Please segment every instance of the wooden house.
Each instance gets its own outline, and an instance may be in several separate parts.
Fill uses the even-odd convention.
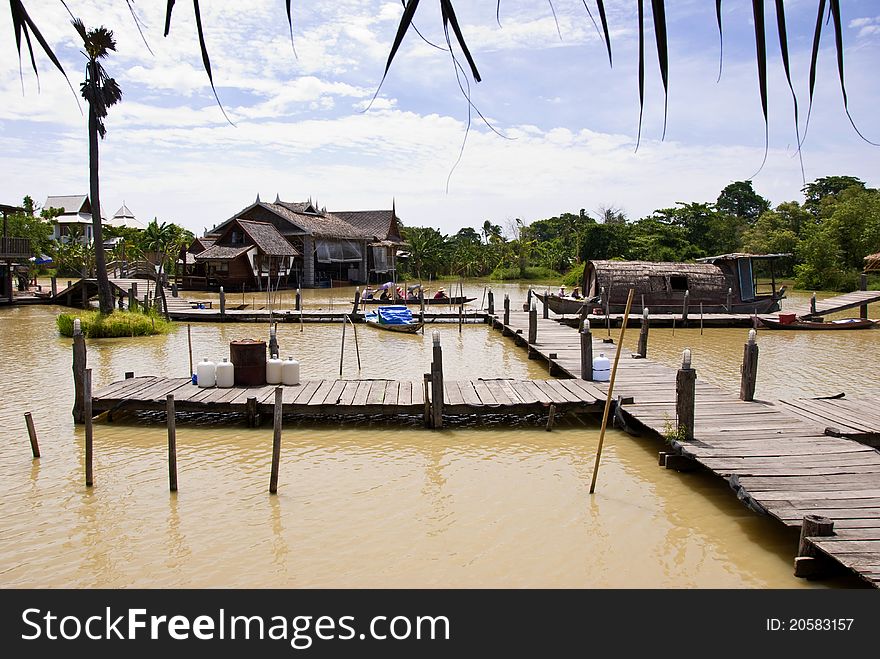
[[[236,218],[224,224],[224,230],[218,234],[213,244],[194,255],[194,262],[205,266],[206,287],[225,286],[229,290],[261,290],[286,286],[296,258],[300,254],[271,223]]]
[[[396,279],[397,262],[398,252],[405,244],[400,234],[399,223],[394,204],[391,210],[354,211],[333,211],[333,215],[360,230],[371,237],[371,242],[367,242],[367,281],[378,283]]]

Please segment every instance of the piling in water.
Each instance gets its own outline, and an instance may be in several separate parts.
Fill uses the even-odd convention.
[[[41,456],[39,448],[37,436],[33,421],[31,412],[26,412],[24,415],[31,445],[33,458],[40,458]]]
[[[170,491],[174,492],[178,491],[177,470],[176,441],[176,417],[174,397],[173,394],[167,394],[166,399],[166,418],[168,438],[168,455],[169,487]]]
[[[273,423],[273,441],[272,460],[269,491],[273,494],[277,493],[280,461],[281,440],[282,432],[282,409],[283,391],[282,387],[275,387]]]

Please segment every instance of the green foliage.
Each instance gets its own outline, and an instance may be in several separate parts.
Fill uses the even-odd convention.
[[[828,197],[832,197],[849,188],[854,187],[860,189],[865,189],[865,183],[856,177],[848,176],[830,176],[817,179],[811,183],[805,185],[802,189],[805,196],[804,208],[817,215],[821,208],[821,202]]]
[[[81,329],[86,338],[108,338],[142,336],[168,333],[172,329],[173,324],[165,320],[153,311],[148,314],[128,311],[115,311],[109,315],[103,315],[96,311],[84,311],[75,313],[62,313],[56,319],[56,324],[61,335],[67,337],[72,337],[74,320],[78,318],[81,322]]]
[[[668,415],[664,415],[664,437],[667,444],[682,443],[687,439],[687,429],[685,425],[681,425],[674,423]]]
[[[583,280],[583,276],[585,267],[585,261],[572,268],[563,275],[562,283],[569,287],[580,286]]]
[[[725,214],[735,217],[748,223],[754,222],[763,213],[770,209],[770,202],[765,198],[755,192],[750,181],[737,181],[726,186],[721,192],[715,204],[716,209]]]

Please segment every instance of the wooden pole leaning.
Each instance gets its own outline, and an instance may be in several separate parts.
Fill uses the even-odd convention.
[[[740,399],[744,401],[753,401],[756,386],[758,359],[759,350],[756,340],[757,333],[755,329],[750,329],[748,339],[744,346],[743,359],[741,367],[741,378]]]
[[[280,455],[283,417],[282,413],[283,387],[275,387],[273,425],[273,444],[269,491],[272,495],[277,493],[280,462]]]
[[[691,367],[691,350],[687,348],[683,351],[682,364],[676,375],[676,420],[678,437],[685,440],[693,440],[694,434],[695,394],[696,371]]]
[[[29,437],[33,458],[40,458],[41,456],[39,448],[37,434],[34,425],[31,412],[26,412],[24,415]]]
[[[191,326],[188,322],[187,327],[188,353],[189,361],[189,378],[194,374],[193,368],[192,347]]]
[[[610,376],[606,398],[599,440],[590,489],[590,494],[594,494],[605,434],[609,416],[617,368],[625,334],[634,293],[634,289],[629,289],[627,301],[622,325],[621,326],[615,357]]]
[[[84,406],[85,438],[85,483],[87,487],[93,487],[93,440],[92,405],[91,369],[85,369],[84,376],[84,394],[83,398]]]
[[[170,393],[166,395],[166,418],[168,438],[168,459],[169,481],[169,490],[175,493],[178,489],[176,442],[176,416],[174,396]]]

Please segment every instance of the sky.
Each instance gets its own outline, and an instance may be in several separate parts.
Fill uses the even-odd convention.
[[[293,47],[283,0],[211,0],[200,5],[216,90],[230,123],[216,103],[202,65],[191,2],[176,2],[169,37],[163,36],[165,2],[133,0],[146,45],[124,0],[67,0],[67,7],[90,28],[101,25],[113,30],[118,46],[103,65],[122,87],[123,101],[110,109],[100,150],[102,212],[110,217],[124,202],[138,219],[174,222],[200,235],[261,197],[262,201],[312,201],[329,210],[395,209],[405,225],[434,227],[447,234],[488,221],[507,227],[516,217],[528,222],[582,209],[595,217],[604,208],[622,210],[632,221],[680,202],[712,202],[728,183],[752,178],[755,190],[775,204],[802,199],[803,182],[830,175],[858,176],[871,187],[880,187],[880,149],[859,138],[844,112],[830,25],[823,34],[808,132],[798,159],[793,105],[779,51],[774,3],[766,3],[769,85],[769,147],[765,164],[765,129],[758,87],[752,2],[723,1],[723,59],[713,1],[677,0],[668,3],[669,93],[664,136],[664,99],[649,8],[647,22],[645,107],[639,142],[638,41],[636,1],[606,0],[614,66],[582,0],[503,0],[496,19],[496,2],[456,0],[453,5],[483,81],[462,78],[445,46],[439,3],[422,1],[414,20],[425,40],[410,31],[383,82],[383,72],[403,8],[398,1],[293,2]],[[24,5],[58,55],[77,94],[41,52],[37,52],[38,80],[25,53],[20,63],[7,2],[0,5],[0,139],[3,145],[0,203],[18,205],[26,194],[42,205],[48,195],[87,194],[89,187],[87,120],[78,92],[85,65],[66,9],[59,0],[24,0]],[[880,144],[880,75],[880,4],[875,0],[843,1],[846,92],[852,117],[865,137]],[[808,107],[809,60],[818,0],[785,0],[789,47],[802,135]],[[459,85],[470,89],[471,108]],[[597,20],[595,1],[586,1]]]

